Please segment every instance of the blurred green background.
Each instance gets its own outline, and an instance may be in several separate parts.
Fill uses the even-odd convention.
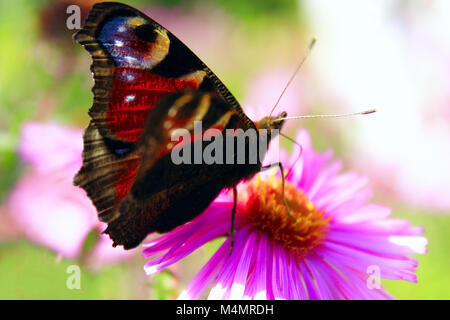
[[[81,128],[88,124],[87,111],[92,102],[91,89],[92,83],[89,72],[90,58],[82,48],[71,40],[72,31],[65,26],[67,4],[78,4],[85,12],[94,1],[15,0],[0,2],[0,200],[2,204],[28,167],[17,155],[21,127],[26,121],[51,122]],[[253,81],[268,70],[288,70],[287,75],[294,70],[315,31],[310,25],[313,19],[304,8],[302,1],[276,0],[244,1],[240,0],[156,1],[122,1],[141,9],[179,36],[222,80],[238,99],[246,101]],[[146,276],[143,271],[143,261],[139,252],[123,261],[98,267],[87,266],[82,269],[81,290],[70,290],[66,288],[67,267],[74,264],[84,266],[82,258],[65,258],[46,247],[35,244],[14,229],[14,225],[6,218],[6,208],[0,211],[0,262],[0,299],[174,299],[218,246],[220,240],[208,245],[184,260],[174,268],[153,277]],[[393,216],[410,220],[412,224],[425,227],[429,242],[427,255],[414,257],[419,261],[417,284],[395,281],[382,281],[390,293],[398,299],[450,299],[449,251],[450,210],[444,209],[437,210],[411,205],[406,201],[387,196],[374,185],[375,200],[393,207]],[[357,119],[349,122],[324,123],[317,120],[294,124],[287,132],[295,137],[295,128],[306,127],[311,133],[315,145],[320,151],[333,147],[336,155],[346,160],[352,145],[351,133]],[[299,76],[297,86],[306,83],[303,90],[304,99],[298,113],[336,113],[335,105],[342,103],[326,104],[320,97],[329,94],[311,86],[317,84],[313,68],[307,63]],[[91,238],[86,237],[85,246],[89,249]],[[288,79],[281,77],[281,89]],[[185,24],[189,25],[189,32],[183,33]],[[275,101],[271,98],[266,107],[270,107]],[[349,168],[350,158],[344,167]]]

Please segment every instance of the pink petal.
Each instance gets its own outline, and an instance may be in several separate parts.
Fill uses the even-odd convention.
[[[323,243],[323,249],[318,249],[317,252],[328,260],[333,261],[337,260],[348,266],[350,266],[361,272],[366,272],[367,268],[371,266],[378,266],[380,269],[382,278],[394,280],[403,280],[412,282],[416,282],[417,279],[414,273],[418,263],[413,259],[405,257],[402,259],[392,259],[367,253],[341,245],[330,243]]]
[[[211,258],[203,267],[195,277],[189,284],[187,288],[181,293],[178,299],[183,300],[191,300],[198,299],[205,290],[207,289],[217,276],[222,268],[228,257],[229,252],[230,248],[230,242],[228,238],[215,253]]]
[[[257,232],[251,232],[245,242],[245,246],[243,249],[242,255],[235,272],[233,283],[231,287],[231,291],[229,299],[242,299],[244,296],[245,288],[247,281],[248,276],[251,262],[254,258],[254,253],[258,252],[253,248],[257,246],[258,241]]]
[[[234,233],[235,241],[231,255],[228,259],[224,267],[219,274],[215,283],[212,288],[208,297],[208,299],[214,300],[219,299],[228,299],[230,295],[236,270],[238,266],[243,253],[244,247],[246,243],[245,239],[248,237],[249,231],[244,229],[237,231]]]

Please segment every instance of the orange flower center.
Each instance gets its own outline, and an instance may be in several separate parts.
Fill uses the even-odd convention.
[[[285,198],[289,208],[288,211],[283,200],[282,191],[282,179],[272,175],[268,180],[262,180],[258,175],[248,186],[241,202],[246,204],[240,206],[239,214],[244,220],[248,224],[268,234],[274,239],[278,241],[285,247],[295,252],[298,256],[303,257],[314,248],[323,242],[327,233],[330,218],[323,218],[323,211],[318,211],[313,204],[301,190],[297,189],[291,184],[285,182]]]

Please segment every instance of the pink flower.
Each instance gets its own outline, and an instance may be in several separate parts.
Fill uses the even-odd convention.
[[[67,258],[78,258],[82,253],[82,248],[87,235],[94,230],[98,230],[99,238],[86,259],[97,264],[114,262],[130,255],[120,248],[112,248],[112,241],[106,236],[99,233],[104,230],[105,226],[97,220],[96,210],[82,189],[72,185],[73,177],[81,165],[81,154],[83,146],[81,129],[70,129],[52,124],[26,123],[23,128],[19,148],[20,157],[32,166],[29,171],[20,179],[6,201],[5,209],[11,222],[20,230],[20,234],[39,244],[47,247]]]
[[[208,299],[386,299],[391,298],[381,287],[368,285],[373,282],[372,274],[382,278],[416,282],[417,261],[406,255],[426,253],[427,238],[418,236],[424,232],[423,228],[411,227],[406,220],[389,219],[390,209],[377,204],[366,204],[372,193],[366,188],[367,180],[353,173],[339,173],[343,164],[338,161],[331,162],[332,152],[317,153],[313,150],[308,132],[301,130],[296,140],[301,143],[303,150],[300,158],[294,153],[289,164],[294,165],[287,177],[285,193],[293,219],[288,213],[281,196],[281,177],[273,171],[259,175],[247,183],[241,183],[238,187],[238,202],[235,225],[234,246],[229,256],[230,242],[228,237],[178,298],[185,299],[196,299],[212,285]],[[190,222],[147,242],[143,254],[146,259],[151,258],[145,265],[146,272],[150,274],[160,271],[183,258],[209,241],[227,235],[230,229],[230,218],[233,202],[230,194],[223,192],[205,212]]]

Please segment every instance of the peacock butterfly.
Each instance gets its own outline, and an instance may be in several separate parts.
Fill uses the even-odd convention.
[[[212,128],[224,133],[227,129],[266,130],[268,134],[265,147],[281,127],[286,113],[276,117],[267,117],[255,123],[246,116],[238,102],[212,71],[189,49],[169,31],[136,9],[120,3],[106,2],[93,5],[83,27],[73,38],[91,54],[93,62],[91,68],[95,83],[92,89],[94,100],[89,113],[91,120],[84,134],[83,165],[74,179],[74,184],[83,188],[96,207],[100,220],[109,224],[105,231],[111,237],[114,246],[123,245],[125,249],[135,248],[150,232],[164,233],[191,220],[205,210],[224,188],[233,188],[236,197],[236,186],[240,181],[249,179],[262,170],[261,159],[251,164],[246,156],[246,163],[174,164],[171,157],[174,147],[169,137],[177,129],[193,130],[194,122],[201,121],[203,133]],[[202,141],[200,146],[204,149],[212,142]],[[244,141],[248,148],[254,141],[248,139]],[[231,149],[224,147],[224,152],[230,155]],[[232,158],[238,157],[234,152]]]

